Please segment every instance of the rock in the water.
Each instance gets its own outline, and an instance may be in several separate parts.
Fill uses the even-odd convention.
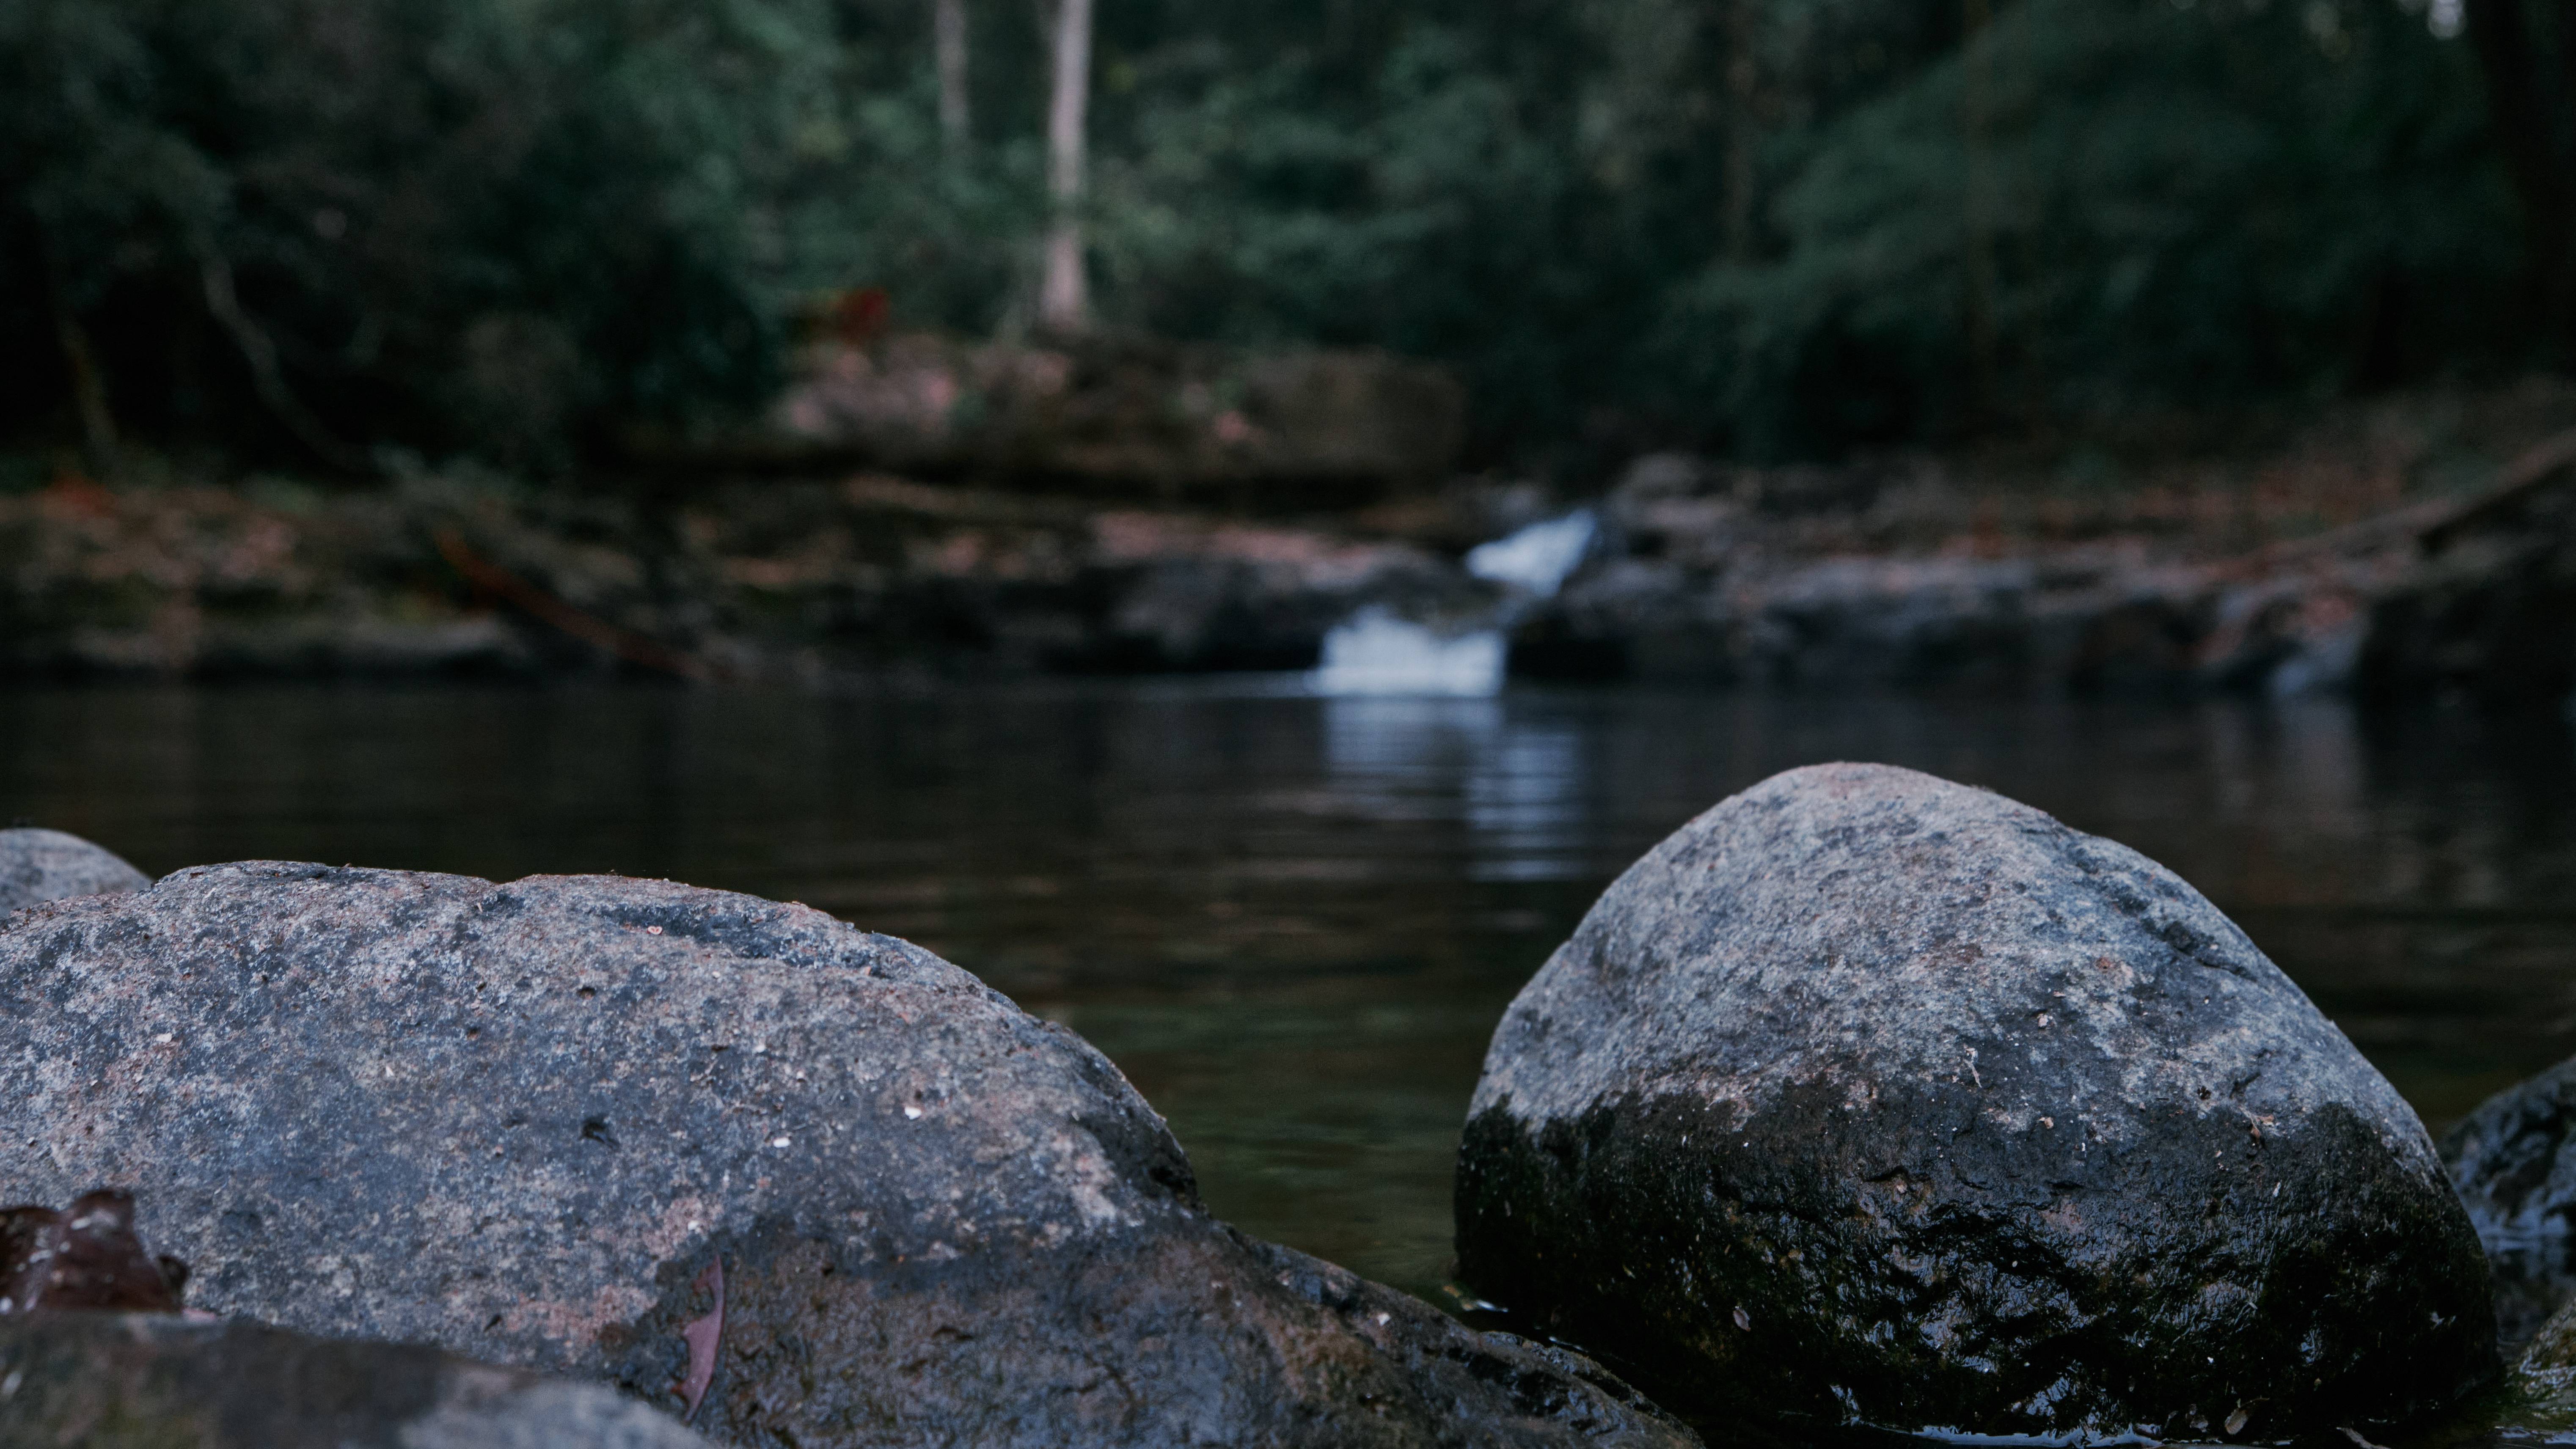
[[[144,892],[19,915],[0,931],[0,1057],[16,1074],[0,1116],[0,1188],[49,1202],[100,1181],[135,1189],[147,1239],[191,1264],[193,1305],[315,1332],[427,1342],[484,1360],[609,1381],[670,1409],[703,1395],[694,1427],[740,1445],[1684,1445],[1689,1433],[1580,1360],[1459,1326],[1421,1304],[1229,1230],[1200,1207],[1188,1162],[1162,1122],[1099,1053],[923,950],[795,906],[663,883],[599,877],[536,878],[500,885],[459,877],[265,863],[187,869]]]
[[[80,837],[51,829],[11,828],[0,831],[0,914],[54,899],[144,890],[152,879],[112,853]]]
[[[2449,1132],[2439,1147],[2454,1184],[2495,1270],[2500,1329],[2508,1342],[2529,1337],[2576,1289],[2576,1058],[2489,1098]]]
[[[2486,1263],[2418,1120],[2389,1084],[2233,924],[2179,878],[2135,853],[1994,794],[1890,767],[1828,764],[1778,775],[1699,816],[1622,875],[1514,1004],[1493,1039],[1461,1149],[1457,1202],[1462,1276],[1490,1296],[1602,1354],[1669,1406],[1688,1412],[1762,1411],[1800,1420],[1990,1433],[2254,1436],[2398,1421],[2447,1403],[2498,1372]]]
[[[2511,1393],[2505,1397],[2494,1427],[2494,1438],[2504,1443],[2576,1444],[2576,1305],[2571,1305],[2543,1322],[2518,1358],[2511,1376]]]
[[[190,1321],[171,1315],[69,1312],[0,1317],[0,1444],[80,1445],[87,1449],[705,1449],[705,1441],[676,1421],[607,1389],[469,1362],[421,1346],[321,1339],[251,1324]]]

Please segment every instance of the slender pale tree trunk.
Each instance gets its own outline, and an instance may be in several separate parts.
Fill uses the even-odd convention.
[[[1089,316],[1079,209],[1084,185],[1086,112],[1093,20],[1093,0],[1058,0],[1053,50],[1054,71],[1049,133],[1049,178],[1054,217],[1046,239],[1039,313],[1042,324],[1052,330],[1068,332],[1083,329]]]
[[[971,137],[971,116],[968,85],[969,48],[965,0],[934,0],[934,33],[939,91],[939,114],[945,142],[952,159],[965,153]]]

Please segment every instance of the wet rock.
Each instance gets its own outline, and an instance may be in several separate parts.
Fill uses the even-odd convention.
[[[2576,1290],[2576,1058],[2489,1098],[2450,1131],[2440,1145],[2441,1156],[2495,1271],[2500,1332],[2508,1342],[2525,1340]]]
[[[2523,516],[2430,544],[2420,565],[2373,603],[2369,632],[2358,666],[2359,682],[2368,693],[2402,697],[2452,689],[2501,702],[2555,701],[2576,687],[2576,488],[2549,495]]]
[[[1457,1200],[1462,1276],[1527,1319],[1598,1351],[1668,1405],[1691,1412],[1992,1433],[2279,1436],[2404,1419],[2447,1403],[2498,1371],[2484,1257],[2413,1112],[2290,981],[2206,899],[2150,860],[1990,793],[1892,767],[1829,764],[1778,775],[1704,813],[1622,875],[1512,1007],[1493,1040],[1461,1150]]]
[[[152,879],[107,850],[69,833],[41,828],[0,829],[0,913],[60,898],[140,890],[150,885]]]
[[[464,1361],[421,1346],[321,1339],[252,1324],[191,1321],[168,1315],[70,1312],[0,1319],[0,1441],[15,1445],[81,1445],[88,1449],[703,1449],[705,1441],[664,1415],[604,1388]]]
[[[2538,1330],[2516,1362],[2511,1377],[2511,1394],[2505,1399],[2495,1427],[2495,1438],[2504,1442],[2531,1442],[2561,1444],[2576,1440],[2576,1305],[2551,1316]]]
[[[1401,1296],[1233,1232],[1200,1207],[1187,1160],[1159,1118],[1100,1054],[923,950],[803,908],[658,882],[582,876],[514,882],[256,862],[180,871],[146,892],[14,917],[0,933],[0,1059],[23,1064],[0,1118],[0,1181],[20,1196],[55,1201],[95,1181],[133,1187],[150,1241],[190,1262],[195,1305],[318,1333],[422,1341],[479,1359],[609,1382],[670,1409],[702,1396],[696,1428],[739,1445],[1690,1444],[1687,1433],[1588,1365],[1504,1337],[1479,1335]]]
[[[1925,685],[2169,686],[2194,682],[2196,649],[2209,632],[2215,587],[2198,572],[2158,566],[2108,550],[2066,550],[2045,559],[1846,557],[1804,561],[1746,550],[1719,569],[1661,559],[1612,558],[1578,577],[1515,631],[1514,668],[1539,677],[1615,677],[1820,686]],[[2211,683],[2254,683],[2279,660],[2269,655],[2254,665]]]

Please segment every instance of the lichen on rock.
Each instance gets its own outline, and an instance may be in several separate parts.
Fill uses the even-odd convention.
[[[1665,1403],[1689,1412],[1982,1433],[2279,1436],[2407,1419],[2450,1403],[2498,1373],[2486,1264],[2418,1120],[2394,1090],[2226,916],[2174,875],[2133,852],[1990,793],[1893,767],[1828,764],[1777,776],[1703,813],[1623,874],[1512,1006],[1491,1044],[1460,1153],[1457,1205],[1462,1276],[1525,1318],[1601,1353]]]
[[[0,1187],[45,1202],[102,1182],[135,1189],[148,1240],[191,1264],[193,1305],[313,1333],[415,1341],[491,1362],[608,1382],[736,1445],[1613,1445],[1684,1449],[1690,1432],[1575,1356],[1468,1329],[1401,1295],[1233,1231],[1201,1206],[1188,1160],[1161,1120],[1103,1055],[928,952],[806,908],[656,881],[544,876],[504,884],[448,875],[251,863],[182,870],[147,891],[17,915],[0,929],[0,1052],[18,1076],[0,1111]]]

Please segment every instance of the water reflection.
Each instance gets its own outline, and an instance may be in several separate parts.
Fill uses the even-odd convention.
[[[0,817],[25,816],[107,842],[150,870],[257,855],[454,870],[502,878],[541,871],[618,870],[796,899],[925,943],[1099,1042],[1175,1124],[1217,1208],[1246,1226],[1421,1291],[1439,1282],[1447,1258],[1449,1154],[1491,1023],[1612,875],[1692,813],[1780,768],[1827,759],[1886,759],[2002,790],[2163,860],[2230,910],[2439,1127],[2484,1094],[2576,1050],[2576,758],[2566,722],[2437,711],[2368,715],[2327,699],[2263,705],[1784,698],[1643,691],[1507,692],[1492,698],[1343,697],[1148,684],[970,690],[842,698],[632,689],[27,689],[0,696]]]
[[[1466,872],[1470,880],[1578,880],[1589,872],[1582,850],[1586,816],[1583,732],[1576,723],[1551,712],[1515,707],[1499,699],[1333,698],[1324,702],[1325,764],[1337,793],[1355,809],[1387,820],[1433,820],[1456,816],[1468,829]]]

